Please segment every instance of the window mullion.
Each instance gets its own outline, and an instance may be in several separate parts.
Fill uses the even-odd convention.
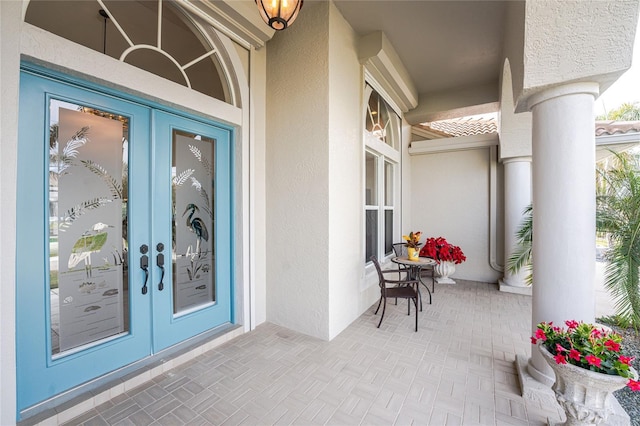
[[[379,210],[378,219],[378,258],[383,260],[385,253],[384,240],[385,236],[384,232],[385,228],[385,182],[385,170],[384,166],[385,160],[384,156],[379,156],[377,165],[378,175],[378,212]]]

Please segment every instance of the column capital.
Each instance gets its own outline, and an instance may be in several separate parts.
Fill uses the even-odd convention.
[[[529,156],[516,156],[518,157],[513,157],[503,158],[500,160],[502,164],[506,164],[520,162],[527,162],[531,163],[533,157]]]
[[[530,96],[527,102],[527,106],[528,110],[532,110],[534,106],[551,99],[570,95],[583,94],[588,94],[594,96],[594,100],[599,94],[599,83],[595,82],[578,82],[576,83],[572,83],[552,86],[544,89]]]

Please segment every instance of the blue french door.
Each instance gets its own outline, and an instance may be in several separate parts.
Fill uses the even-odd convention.
[[[156,267],[162,253],[157,250],[159,244],[164,246],[172,262],[165,261],[164,279],[173,284],[168,287],[158,281],[154,287],[153,337],[155,350],[161,350],[194,335],[198,334],[231,320],[231,221],[231,152],[229,131],[163,111],[153,111],[154,131],[152,185],[153,209],[163,213],[154,216],[153,230],[156,253]]]
[[[16,278],[18,420],[21,411],[75,387],[147,357],[187,339],[232,321],[231,303],[232,273],[232,191],[232,131],[227,128],[165,111],[136,99],[81,81],[72,81],[27,65],[21,72],[18,163]]]

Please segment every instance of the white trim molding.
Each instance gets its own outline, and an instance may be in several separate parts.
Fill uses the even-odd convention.
[[[416,107],[418,103],[418,95],[417,90],[407,71],[393,47],[383,32],[378,31],[359,38],[358,54],[360,62],[374,79],[384,87],[395,104],[397,104],[404,113]]]
[[[418,141],[413,141],[409,148],[409,155],[415,155],[430,154],[435,153],[473,149],[488,148],[498,146],[499,143],[498,134],[494,132],[488,134],[435,139]]]
[[[260,48],[264,46],[266,42],[272,38],[275,32],[263,22],[256,7],[254,2],[236,1],[224,1],[214,2],[210,1],[176,0],[176,3],[193,14],[199,17],[227,36],[247,49],[251,47]]]
[[[607,146],[623,144],[629,144],[640,143],[640,133],[636,132],[629,133],[608,135],[596,136],[596,146]]]

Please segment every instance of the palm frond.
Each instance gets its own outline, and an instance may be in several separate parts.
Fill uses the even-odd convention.
[[[507,263],[508,269],[512,274],[516,274],[524,267],[531,265],[531,247],[518,246],[518,248],[513,252],[509,258]]]
[[[207,158],[204,157],[201,152],[200,149],[192,145],[189,145],[189,148],[192,153],[196,158],[203,166],[208,175],[208,176],[212,176],[213,174],[212,166],[211,165]]]
[[[176,186],[180,186],[184,184],[191,176],[195,171],[194,169],[187,169],[176,176],[173,180],[173,184]]]
[[[89,211],[96,209],[102,206],[111,202],[113,200],[106,198],[100,197],[89,200],[83,202],[72,207],[60,218],[59,227],[59,231],[63,232],[72,225],[75,220]]]
[[[71,138],[67,143],[63,149],[63,157],[68,158],[73,158],[77,157],[78,152],[78,148],[82,146],[87,143],[88,139],[88,135],[90,128],[89,126],[84,126],[74,134]]]
[[[100,177],[107,185],[112,195],[112,199],[122,199],[122,185],[114,178],[100,165],[92,161],[88,160],[81,160],[81,163],[86,167],[93,173]]]
[[[79,152],[78,149],[89,141],[88,135],[90,127],[86,126],[77,131],[66,144],[62,150],[62,153],[59,153],[59,144],[57,139],[58,135],[58,126],[50,128],[50,147],[49,152],[50,164],[54,166],[55,172],[60,176],[66,175],[66,170],[72,166]],[[55,140],[51,139],[55,137]]]
[[[529,285],[533,282],[532,271],[532,252],[533,230],[533,208],[530,203],[523,212],[523,219],[517,230],[516,235],[518,245],[517,247],[507,261],[507,269],[513,274],[518,273],[522,268],[526,267],[529,272],[526,277],[526,281]]]
[[[630,321],[636,329],[640,328],[640,174],[637,162],[630,155],[622,153],[614,153],[614,163],[610,169],[598,170],[598,175],[602,183],[602,188],[598,188],[596,229],[600,232],[607,233],[610,243],[610,247],[605,256],[608,262],[605,272],[605,287],[613,297],[616,313],[624,319]]]

